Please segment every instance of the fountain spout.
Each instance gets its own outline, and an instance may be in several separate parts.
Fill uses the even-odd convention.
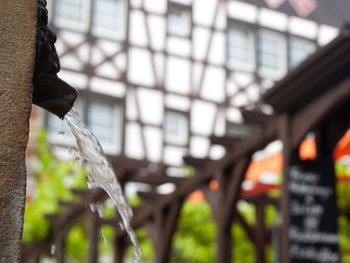
[[[77,96],[77,90],[59,78],[57,75],[60,69],[60,62],[54,45],[56,41],[56,34],[48,28],[48,12],[46,8],[46,0],[38,0],[38,18],[37,27],[36,50],[36,55],[33,82],[33,103],[49,111],[62,119],[65,115],[72,107]]]

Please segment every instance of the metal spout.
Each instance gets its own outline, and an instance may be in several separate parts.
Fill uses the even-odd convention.
[[[46,8],[46,0],[38,0],[38,14],[37,31],[36,54],[33,83],[33,103],[47,110],[63,119],[65,115],[72,107],[77,97],[77,90],[59,78],[57,75],[60,69],[60,62],[54,45],[56,41],[56,34],[48,28],[48,12]]]
[[[77,97],[77,93],[76,89],[72,87],[68,84],[62,80],[56,75],[50,75],[43,73],[39,72],[34,80],[36,87],[33,91],[33,103],[45,109],[63,119],[67,112],[69,112],[73,105]]]

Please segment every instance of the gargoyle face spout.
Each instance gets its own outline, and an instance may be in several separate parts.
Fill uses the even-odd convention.
[[[33,81],[33,103],[47,110],[61,118],[71,109],[77,96],[77,90],[59,78],[57,75],[60,69],[59,59],[54,45],[56,41],[56,34],[48,28],[48,13],[46,7],[46,0],[38,0],[38,15],[36,51],[35,67]]]

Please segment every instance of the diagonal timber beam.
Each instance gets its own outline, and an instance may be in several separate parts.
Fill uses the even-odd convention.
[[[156,253],[155,263],[165,263],[169,262],[170,258],[170,254],[171,242],[173,235],[175,231],[179,213],[183,203],[183,198],[174,203],[165,210],[159,210],[155,211],[153,219],[148,221],[145,226],[148,231],[154,247]]]

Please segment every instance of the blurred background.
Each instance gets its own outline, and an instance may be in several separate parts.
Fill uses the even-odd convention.
[[[49,25],[58,34],[56,46],[61,62],[60,77],[78,89],[79,95],[74,107],[99,140],[118,175],[129,201],[136,210],[153,202],[152,196],[172,194],[181,179],[196,174],[193,163],[221,159],[225,153],[225,142],[243,138],[253,132],[259,132],[259,126],[244,119],[243,111],[252,110],[272,115],[272,109],[260,101],[261,95],[320,48],[334,39],[347,18],[350,2],[321,0],[168,0],[48,0]],[[119,237],[115,209],[107,197],[93,196],[86,188],[85,171],[75,161],[74,143],[65,122],[33,105],[30,140],[27,156],[28,165],[27,204],[24,229],[24,248],[30,248],[34,255],[30,262],[98,262],[117,262],[121,246],[128,247],[129,241]],[[202,191],[198,190],[187,196],[181,206],[170,251],[170,262],[215,262],[215,226],[212,212]],[[281,141],[276,141],[254,155],[241,188],[247,197],[278,196],[282,170]],[[232,227],[234,259],[238,262],[255,262],[254,244],[242,227],[235,222]],[[274,205],[267,205],[264,216],[268,227],[276,237],[266,247],[266,262],[278,262],[278,231],[273,231],[279,219]],[[156,262],[150,227],[140,227],[137,232],[142,248],[144,262]],[[339,216],[343,262],[348,262],[350,224],[347,216]],[[257,207],[251,202],[240,200],[238,208],[248,225],[255,225]],[[350,156],[342,153],[337,160],[337,173],[350,176]],[[349,185],[344,184],[338,187],[339,207],[346,209],[347,203],[345,194]],[[61,218],[63,214],[68,222],[62,230],[54,227]],[[90,206],[104,208],[102,219],[90,210]],[[312,144],[305,140],[303,155],[312,154]],[[125,260],[132,259],[132,246],[125,250]],[[217,189],[217,181],[210,182],[210,189]],[[349,132],[343,146],[349,147]]]

